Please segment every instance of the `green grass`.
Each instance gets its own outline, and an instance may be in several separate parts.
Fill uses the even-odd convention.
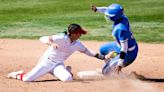
[[[37,39],[41,36],[45,35],[49,35],[56,34],[56,33],[64,31],[70,23],[78,23],[83,27],[88,30],[88,34],[82,37],[81,39],[84,40],[94,40],[105,41],[112,40],[111,31],[112,23],[107,23],[104,18],[104,14],[95,13],[90,10],[90,5],[94,4],[98,6],[107,6],[112,3],[121,3],[125,10],[125,13],[129,18],[131,24],[131,28],[135,36],[138,41],[147,42],[164,42],[164,0],[68,0],[13,0],[0,0],[0,38],[9,38],[32,39]]]

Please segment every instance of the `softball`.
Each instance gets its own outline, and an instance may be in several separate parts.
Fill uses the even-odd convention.
[[[111,58],[113,58],[117,56],[119,54],[117,52],[113,52],[111,56]]]

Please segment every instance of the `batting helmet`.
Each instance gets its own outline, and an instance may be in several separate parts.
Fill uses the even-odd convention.
[[[123,15],[123,7],[121,5],[117,4],[112,4],[110,5],[109,5],[107,10],[105,11],[105,15],[111,19],[112,21],[116,21],[120,19]]]
[[[86,34],[88,32],[86,31],[83,29],[82,29],[80,25],[76,24],[70,24],[68,27],[68,31],[70,34],[77,33]]]

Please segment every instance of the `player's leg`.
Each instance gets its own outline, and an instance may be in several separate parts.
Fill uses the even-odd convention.
[[[102,47],[101,45],[99,50],[102,55],[106,55],[110,52],[114,51],[118,53],[120,52],[120,48],[117,44],[116,42],[110,42],[105,44],[103,44]]]
[[[120,56],[118,54],[116,57],[107,62],[104,66],[102,70],[102,73],[105,75],[110,75],[110,74],[115,72],[115,68],[118,63],[119,59]],[[128,66],[130,64],[134,61],[137,56],[138,51],[138,47],[137,47],[132,51],[128,51],[125,57],[125,59],[123,63],[124,67]],[[116,47],[116,43],[107,43],[109,44],[104,45],[100,48],[100,52],[102,53],[106,53],[112,50],[113,50],[119,53],[120,48],[117,46]]]
[[[56,63],[52,62],[51,60],[46,57],[42,59],[31,71],[25,74],[26,73],[20,73],[16,75],[13,76],[16,76],[11,78],[15,78],[23,81],[33,81],[40,77],[49,72],[55,67]]]
[[[136,59],[138,52],[138,47],[137,47],[132,51],[128,51],[125,57],[124,65],[125,67],[129,65]]]
[[[119,60],[119,55],[116,56],[116,57],[111,60],[111,61],[106,63],[103,68],[102,70],[102,74],[107,75],[111,75],[115,72],[115,68]]]
[[[60,64],[56,66],[53,70],[52,72],[51,70],[51,74],[52,74],[62,81],[65,82],[74,80],[73,79],[73,77],[71,73],[70,74],[70,70],[69,72],[64,65],[65,64]]]
[[[106,64],[105,65],[102,70],[102,72],[105,76],[107,73],[107,75],[111,73],[115,72],[115,68],[118,64],[118,62],[120,58],[119,57],[121,56],[117,55],[116,57],[111,60],[111,61]],[[124,59],[123,66],[125,67],[132,63],[136,58],[137,57],[138,49],[134,49],[136,50],[128,52],[127,53],[125,57],[125,61]]]
[[[100,49],[100,53],[104,55],[106,55],[111,52],[113,51],[117,53],[120,53],[120,46],[119,48],[116,42],[110,42],[108,43],[107,43],[101,46]],[[111,59],[112,58],[105,60],[105,64],[102,70],[102,73],[105,75],[111,72],[112,71],[111,67],[112,68],[111,66],[114,66],[116,64],[117,60],[119,57],[117,54],[116,56]]]
[[[100,49],[98,50],[100,50],[100,54],[105,55],[110,54],[111,55],[110,58],[104,60],[105,62],[106,63],[107,63],[116,56],[118,55],[119,52],[120,54],[120,48],[117,44],[116,42],[110,42],[105,44],[104,43],[101,47],[100,45]]]
[[[53,70],[53,69],[57,64],[58,66],[58,63],[53,61],[47,57],[43,58],[40,62],[39,64],[38,62],[38,64],[35,68],[31,69],[33,70],[28,73],[23,77],[23,81],[33,81],[42,76],[46,74],[47,73],[48,73]]]
[[[102,73],[105,75],[109,75],[111,73],[115,72],[115,68],[118,64],[120,58],[119,57],[121,56],[117,55],[116,57],[112,59],[104,65],[103,70],[102,68]],[[123,63],[124,67],[128,66],[130,64],[135,60],[136,56],[135,52],[134,54],[132,53],[127,53],[125,59]]]

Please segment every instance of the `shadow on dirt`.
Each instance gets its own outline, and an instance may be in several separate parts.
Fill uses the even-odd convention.
[[[134,76],[135,74],[136,79],[138,79],[142,81],[155,82],[164,82],[164,79],[152,78],[148,78],[140,74],[135,73]]]
[[[89,83],[91,81],[100,81],[104,79],[72,79],[74,80],[70,82],[76,82]],[[36,82],[50,82],[61,81],[58,79],[51,79],[49,80],[43,80],[33,81]]]
[[[36,82],[49,82],[60,81],[59,79],[51,79],[49,80],[43,80],[33,81]]]
[[[139,79],[143,81],[154,82],[164,82],[164,79],[151,78],[147,78],[143,79]]]

